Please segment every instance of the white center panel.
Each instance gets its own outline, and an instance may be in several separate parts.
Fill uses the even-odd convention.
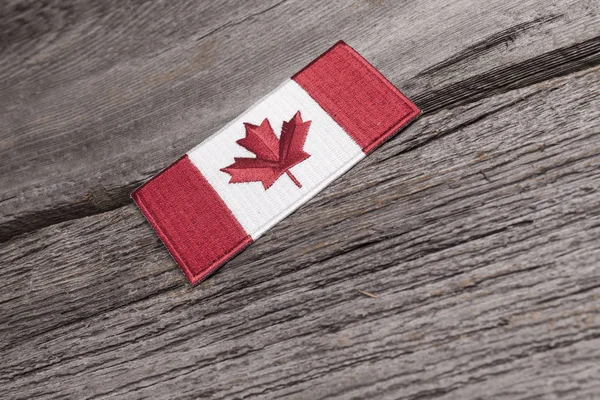
[[[255,240],[267,230],[311,198],[318,192],[366,156],[361,149],[345,131],[293,80],[289,80],[243,114],[189,152],[188,157],[221,197],[248,234]],[[301,112],[303,121],[312,121],[303,150],[312,156],[290,169],[303,188],[298,188],[287,175],[283,175],[266,191],[260,182],[236,183],[229,183],[230,175],[219,170],[234,163],[234,157],[252,157],[256,156],[235,142],[245,136],[244,122],[259,125],[267,117],[275,133],[279,138],[283,121],[289,121],[297,111]]]

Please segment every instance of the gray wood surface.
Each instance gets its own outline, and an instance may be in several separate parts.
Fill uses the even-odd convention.
[[[17,0],[0,4],[0,359],[0,398],[136,398],[467,399],[600,398],[600,5],[595,1],[383,1],[321,2],[292,0],[251,2],[66,1],[32,2]],[[191,287],[127,195],[134,188],[230,120],[340,38],[364,55],[424,110],[423,116],[197,287]]]

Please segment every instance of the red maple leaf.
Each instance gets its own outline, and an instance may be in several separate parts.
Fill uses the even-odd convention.
[[[303,150],[304,143],[306,139],[311,121],[303,121],[299,110],[291,120],[283,123],[280,139],[277,138],[267,118],[258,126],[245,122],[246,137],[237,141],[237,143],[255,154],[257,158],[234,157],[234,163],[220,170],[231,175],[229,183],[252,182],[261,181],[266,191],[282,174],[286,173],[298,187],[303,187],[288,169],[307,159],[311,156]]]

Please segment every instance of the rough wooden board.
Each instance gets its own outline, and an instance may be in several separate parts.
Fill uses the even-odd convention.
[[[180,101],[191,94],[190,104],[204,97],[203,82],[196,81],[183,98],[178,81],[198,74],[207,82],[216,67],[217,43],[209,37],[222,29],[231,28],[272,8],[277,2],[262,1],[236,8],[234,0],[215,3],[190,1],[167,5],[157,2],[77,2],[41,5],[37,2],[14,1],[15,5],[5,4],[0,17],[0,27],[6,27],[1,37],[0,78],[0,183],[1,224],[1,238],[51,223],[116,208],[116,198],[122,206],[140,174],[145,177],[160,169],[149,161],[153,159],[163,166],[169,163],[158,154],[147,154],[147,163],[130,164],[136,160],[135,149],[145,150],[145,142],[152,142],[155,150],[164,137],[169,128],[159,119],[167,113],[173,116],[176,109],[183,113],[190,108]],[[139,132],[155,131],[154,140]],[[172,140],[182,135],[173,131]],[[127,164],[136,169],[127,172]],[[163,95],[156,99],[157,90]]]
[[[600,391],[600,302],[600,95],[600,67],[499,94],[427,115],[389,142],[198,287],[191,288],[132,204],[112,211],[55,225],[6,241],[0,250],[1,352],[0,391],[15,397],[134,398],[207,397],[314,398],[595,398]],[[377,294],[376,300],[359,294],[358,289]]]
[[[237,2],[115,2],[98,5],[94,2],[60,2],[60,6],[50,4],[41,10],[20,0],[4,6],[0,26],[6,26],[0,44],[0,93],[0,241],[54,223],[114,209],[129,203],[128,192],[230,120],[341,37],[353,45],[428,112],[527,85],[597,65],[600,30],[598,2],[567,0],[542,2],[517,0],[476,3],[469,0],[441,2],[407,2],[375,1],[337,2],[278,1],[244,3],[243,7],[233,7]]]

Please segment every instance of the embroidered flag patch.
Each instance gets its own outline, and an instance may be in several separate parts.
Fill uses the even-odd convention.
[[[204,279],[225,262],[239,252],[353,166],[380,144],[418,116],[420,110],[352,48],[343,42],[339,42],[236,119],[204,141],[132,193],[132,197],[193,285]]]

